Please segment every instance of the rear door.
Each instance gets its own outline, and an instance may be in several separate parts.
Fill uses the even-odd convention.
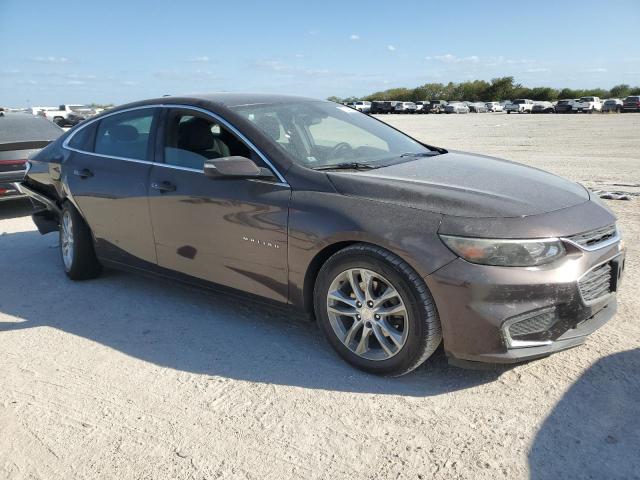
[[[144,267],[146,262],[156,264],[156,257],[147,196],[147,186],[152,163],[154,136],[159,108],[147,107],[129,110],[104,117],[81,128],[64,143],[68,156],[62,164],[62,177],[68,187],[72,199],[89,225],[95,237],[97,252],[100,257]]]
[[[158,138],[157,161],[152,168],[149,182],[150,188],[149,199],[159,266],[194,277],[284,302],[288,300],[287,251],[287,228],[290,187],[280,178],[261,154],[229,124],[220,118],[199,110],[175,107],[167,109]],[[274,174],[273,179],[227,179],[215,180],[204,176],[203,167],[205,159],[236,155],[251,158],[260,166],[270,169]]]

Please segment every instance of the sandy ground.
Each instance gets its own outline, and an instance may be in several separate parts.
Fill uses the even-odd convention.
[[[161,281],[113,271],[94,281],[73,283],[63,273],[55,235],[39,236],[21,205],[0,205],[0,479],[208,479],[212,478],[487,479],[640,478],[640,303],[636,289],[640,287],[640,200],[608,202],[619,216],[629,250],[618,315],[581,347],[517,367],[488,371],[467,371],[448,366],[441,351],[413,374],[397,379],[378,378],[353,370],[336,357],[320,336],[316,326],[279,311]],[[589,185],[640,184],[640,115],[486,115],[388,116],[383,119],[432,144],[507,157],[553,171]]]

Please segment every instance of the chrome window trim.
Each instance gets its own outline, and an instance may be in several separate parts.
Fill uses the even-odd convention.
[[[101,116],[83,122],[81,126],[70,134],[63,142],[62,147],[68,150],[101,157],[146,164],[150,164],[158,166],[196,172],[204,174],[202,170],[176,166],[149,161],[109,155],[86,151],[70,147],[69,143],[77,133],[91,124],[111,116],[132,111],[155,108],[175,108],[193,110],[204,114],[211,117],[217,122],[223,125],[233,133],[263,160],[275,174],[279,181],[274,184],[290,187],[290,186],[284,177],[267,157],[243,134],[235,127],[217,114],[208,110],[190,105],[168,103],[166,104],[154,104],[128,108],[100,115]]]

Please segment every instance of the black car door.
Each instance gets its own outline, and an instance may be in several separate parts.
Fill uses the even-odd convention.
[[[80,129],[64,143],[68,155],[62,165],[62,174],[72,199],[89,225],[94,235],[98,256],[130,264],[142,259],[140,266],[144,266],[144,262],[156,263],[156,256],[148,205],[147,192],[148,180],[151,168],[154,142],[154,133],[160,108],[139,108],[107,116]]]
[[[211,282],[232,287],[277,300],[286,301],[288,297],[287,270],[287,225],[290,188],[257,150],[233,127],[217,116],[198,109],[179,107],[166,109],[159,135],[156,162],[151,169],[149,200],[159,266]],[[215,180],[203,175],[203,164],[206,159],[235,155],[251,158],[262,167],[269,168],[274,174],[272,179],[233,179]]]

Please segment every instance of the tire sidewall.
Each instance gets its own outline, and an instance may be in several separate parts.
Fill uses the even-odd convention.
[[[375,373],[390,374],[406,371],[417,361],[424,351],[424,345],[428,334],[425,323],[422,319],[425,314],[425,309],[420,297],[404,274],[384,260],[373,255],[358,253],[352,253],[340,256],[340,252],[327,262],[320,272],[315,287],[314,302],[316,317],[325,336],[334,349],[347,361],[364,370]],[[341,273],[352,268],[363,268],[371,270],[385,277],[398,291],[407,309],[409,332],[406,342],[401,351],[387,360],[375,361],[362,358],[349,350],[336,335],[329,320],[326,306],[328,290],[334,279]]]

